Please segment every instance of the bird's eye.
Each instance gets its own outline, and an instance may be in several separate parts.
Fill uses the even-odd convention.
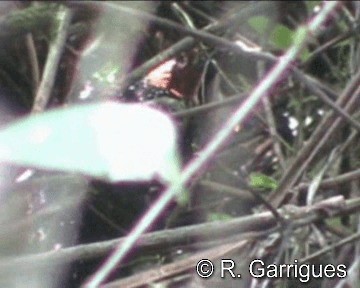
[[[188,65],[189,61],[188,57],[186,55],[182,55],[177,59],[176,63],[176,67],[182,69],[186,67]]]

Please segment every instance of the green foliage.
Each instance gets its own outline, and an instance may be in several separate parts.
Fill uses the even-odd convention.
[[[261,35],[263,35],[266,33],[268,26],[270,23],[269,19],[267,17],[263,16],[254,16],[256,17],[251,17],[248,21],[249,25],[258,33]]]
[[[293,40],[294,32],[285,26],[280,24],[277,24],[274,28],[270,36],[270,43],[275,47],[279,49],[288,49],[292,44]]]
[[[258,189],[267,189],[274,190],[277,188],[278,184],[278,182],[274,179],[261,173],[259,173],[253,172],[255,173],[251,173],[249,177],[249,183],[250,187]]]
[[[284,50],[290,48],[291,45],[300,45],[304,39],[307,31],[305,27],[301,27],[295,31],[291,30],[286,26],[282,24],[278,23],[272,26],[270,19],[264,16],[256,16],[248,19],[248,24],[258,33],[260,38],[264,37],[268,37],[270,46],[273,48],[280,50]],[[304,61],[308,58],[310,54],[308,49],[303,49],[303,51],[300,55],[300,60]]]

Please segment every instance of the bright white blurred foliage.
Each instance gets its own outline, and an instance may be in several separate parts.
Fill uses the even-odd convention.
[[[158,110],[139,104],[123,104],[112,102],[78,105],[68,108],[56,109],[40,114],[30,116],[8,126],[0,131],[0,161],[30,167],[81,174],[111,182],[128,181],[149,181],[157,177],[166,182],[170,182],[179,174],[179,161],[177,151],[176,130],[170,117]]]

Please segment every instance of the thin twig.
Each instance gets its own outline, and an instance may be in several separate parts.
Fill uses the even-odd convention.
[[[228,185],[223,184],[208,180],[200,180],[198,184],[203,187],[216,192],[221,193],[225,193],[239,198],[248,203],[249,202],[257,202],[254,196],[249,190],[236,188]]]
[[[135,69],[119,80],[116,86],[121,90],[129,84],[143,77],[152,69],[167,60],[177,55],[182,52],[191,48],[197,44],[195,37],[186,37],[158,54]],[[254,4],[239,10],[237,10],[228,17],[210,24],[199,31],[202,31],[207,35],[209,35],[205,32],[218,33],[230,26],[235,24],[238,25],[245,21],[250,17],[259,13],[264,9],[271,9],[271,5],[268,3],[254,3]],[[163,24],[163,20],[167,23],[171,23],[172,27],[176,29],[180,27],[184,28],[183,32],[188,31],[198,31],[190,28],[186,28],[174,22],[155,16],[144,13],[141,13],[140,17],[146,15],[145,17],[149,18],[156,23]],[[81,8],[82,5],[87,5],[86,2],[72,1],[63,4],[71,7],[78,4]],[[109,3],[103,2],[104,3],[98,2],[97,5],[113,10],[113,8],[107,5]],[[131,12],[136,14],[137,10],[129,8]],[[120,9],[119,12],[125,12]]]
[[[296,183],[310,162],[323,145],[328,142],[330,137],[339,126],[342,119],[336,117],[335,112],[330,111],[319,124],[317,128],[313,133],[311,137],[299,152],[293,162],[285,172],[279,183],[278,188],[269,195],[269,199],[274,205],[278,207],[286,196],[287,191]],[[340,96],[336,104],[340,106],[345,106],[345,111],[352,110],[357,106],[354,104],[360,93],[360,89],[356,90],[360,85],[360,70],[353,78]],[[328,129],[324,129],[324,127],[329,127]]]
[[[360,262],[360,258],[355,258],[354,262],[348,270],[347,273],[347,277],[343,278],[339,281],[335,287],[336,288],[342,288],[347,287],[349,287],[344,285],[350,281],[351,281],[352,285],[351,283],[352,287],[354,287],[358,284],[359,276],[358,278]]]
[[[286,170],[286,167],[285,158],[282,152],[280,142],[277,140],[282,137],[280,137],[277,132],[275,118],[272,110],[270,100],[266,97],[262,99],[262,101],[264,108],[268,126],[273,145],[274,151],[278,159],[279,164],[282,170]]]
[[[151,270],[136,274],[136,275],[110,283],[101,286],[104,288],[116,288],[114,287],[130,288],[141,287],[145,285],[165,278],[170,277],[191,269],[195,269],[196,265],[200,259],[207,259],[213,261],[222,257],[229,255],[237,250],[243,249],[250,244],[248,240],[241,240],[243,241],[238,241],[228,244],[218,245],[220,246],[196,253],[184,259],[173,262]]]
[[[305,263],[313,260],[338,248],[351,243],[358,241],[360,238],[360,232],[352,235],[343,239],[336,243],[330,245],[316,252],[301,259],[299,259],[299,263]]]
[[[56,38],[52,42],[49,48],[49,51],[43,73],[41,82],[34,101],[32,109],[32,113],[42,112],[46,107],[50,98],[51,93],[55,80],[56,74],[62,53],[65,46],[68,30],[72,16],[72,12],[66,7],[61,6],[56,16],[54,24],[56,28]]]
[[[310,91],[320,98],[323,102],[329,106],[337,113],[347,121],[359,131],[360,131],[360,123],[354,119],[343,109],[336,103],[335,103],[320,89],[314,85],[314,83],[310,81],[301,73],[297,75],[297,76],[307,87]]]
[[[347,182],[356,180],[360,179],[360,168],[356,170],[352,171],[332,178],[326,179],[321,182],[319,187],[322,188],[329,188],[337,186]],[[308,189],[308,188],[310,184],[306,183],[302,183],[295,189],[304,190]]]
[[[222,239],[241,234],[262,232],[265,230],[277,228],[277,221],[271,212],[263,212],[252,215],[240,217],[225,221],[200,224],[149,233],[142,235],[136,245],[140,249],[152,249],[159,247],[179,245],[193,242],[196,239],[203,238],[205,239],[211,236],[211,240]],[[53,251],[20,257],[5,258],[1,259],[0,266],[1,273],[7,270],[16,267],[31,265],[35,263],[38,265],[48,265],[51,263],[69,263],[73,261],[93,259],[104,256],[111,250],[119,245],[123,245],[127,238],[123,237],[117,239],[89,244],[85,244]],[[293,227],[299,227],[313,223],[318,220],[333,217],[337,217],[342,214],[351,212],[355,213],[360,207],[360,198],[353,199],[345,201],[342,197],[337,196],[322,201],[308,207],[292,207],[294,212],[292,214],[287,211],[279,210],[279,213],[293,221]],[[330,211],[325,216],[323,212],[320,211]]]
[[[275,66],[264,78],[244,102],[234,113],[225,124],[225,126],[221,129],[201,152],[198,157],[187,166],[185,168],[178,179],[172,183],[170,187],[161,195],[144,215],[126,238],[123,244],[118,246],[109,257],[106,261],[84,286],[87,287],[97,287],[107,278],[109,274],[124,258],[134,246],[139,238],[157,218],[175,195],[185,185],[204,167],[210,162],[214,155],[222,145],[226,142],[236,126],[239,125],[252,110],[260,100],[263,95],[273,87],[290,67],[305,44],[309,33],[315,33],[320,25],[335,8],[340,3],[336,2],[326,2],[323,8],[309,23],[306,29],[302,31],[301,38],[297,38],[297,43],[290,48],[284,55],[280,57],[278,62]],[[224,43],[220,37],[211,38],[214,44]],[[197,36],[204,39],[204,34],[194,30],[189,30]],[[224,41],[226,42],[239,49],[237,45],[229,41]],[[209,35],[205,33],[208,40]]]
[[[193,116],[202,113],[206,113],[211,111],[212,110],[216,109],[233,104],[238,103],[247,97],[248,93],[241,93],[236,95],[232,96],[220,101],[217,101],[209,103],[199,106],[191,108],[186,109],[178,112],[176,112],[173,114],[175,117],[184,118]]]
[[[306,66],[310,62],[318,55],[322,53],[329,48],[347,39],[354,34],[355,31],[354,30],[350,30],[346,32],[340,35],[339,35],[320,46],[309,55],[305,62],[300,65],[300,67],[302,67]]]
[[[33,37],[31,33],[27,33],[25,37],[26,37],[26,45],[28,49],[30,64],[31,74],[32,78],[33,94],[36,95],[36,92],[39,86],[40,79],[39,64],[34,41]]]

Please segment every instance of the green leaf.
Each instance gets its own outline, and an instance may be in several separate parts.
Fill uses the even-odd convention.
[[[303,63],[307,61],[311,54],[308,48],[304,48],[301,53],[300,56],[300,58]]]
[[[220,221],[224,221],[229,220],[234,218],[228,214],[222,213],[212,213],[207,216],[207,221],[210,222]]]
[[[178,178],[180,171],[180,164],[176,142],[176,131],[172,120],[162,112],[143,105],[113,103],[102,103],[79,105],[63,109],[56,109],[40,114],[30,116],[11,125],[0,131],[0,161],[43,169],[82,174],[111,182],[126,181],[149,181],[157,177],[166,182],[172,182]]]
[[[277,188],[278,184],[276,180],[272,178],[261,173],[251,173],[249,177],[249,185],[254,188],[265,189],[269,189],[273,190]]]
[[[271,44],[273,44],[276,48],[281,49],[286,49],[290,47],[292,45],[294,32],[285,26],[280,24],[277,24],[271,34],[270,39]]]
[[[264,35],[268,28],[268,26],[270,21],[267,17],[261,16],[254,16],[256,17],[251,17],[248,21],[249,25],[257,32],[261,35]]]

